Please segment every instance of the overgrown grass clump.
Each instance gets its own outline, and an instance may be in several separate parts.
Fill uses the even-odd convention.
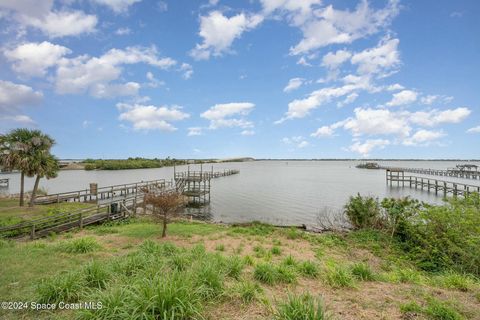
[[[322,275],[324,280],[327,284],[333,288],[350,288],[355,287],[355,279],[350,268],[342,265],[330,263],[326,266]]]
[[[326,312],[322,302],[320,299],[314,297],[307,293],[308,294],[296,295],[289,295],[286,301],[280,302],[278,305],[275,316],[275,319],[280,320],[318,320],[331,319]]]
[[[101,248],[101,247],[95,239],[96,238],[88,237],[84,237],[82,238],[75,239],[67,242],[60,246],[61,250],[68,253],[81,254],[95,251]]]

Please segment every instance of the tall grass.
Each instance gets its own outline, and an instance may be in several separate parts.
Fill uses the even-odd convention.
[[[326,312],[322,302],[320,299],[314,297],[307,293],[298,296],[296,295],[289,295],[286,301],[281,302],[278,306],[275,316],[275,319],[280,320],[324,320],[330,318]]]
[[[81,254],[90,252],[95,251],[101,248],[101,247],[95,239],[96,238],[88,237],[85,237],[76,239],[67,242],[60,246],[61,250],[68,253]]]

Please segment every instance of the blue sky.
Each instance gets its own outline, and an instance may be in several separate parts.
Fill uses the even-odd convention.
[[[39,128],[56,138],[55,154],[62,158],[125,158],[129,156],[195,158],[250,156],[264,158],[480,158],[480,98],[478,94],[480,79],[480,1],[422,1],[378,0],[362,1],[280,0],[224,1],[69,0],[0,0],[0,132],[19,127]]]

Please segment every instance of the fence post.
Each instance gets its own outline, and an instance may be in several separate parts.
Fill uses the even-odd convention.
[[[32,241],[35,237],[35,226],[33,223],[31,230],[31,234],[30,237]]]

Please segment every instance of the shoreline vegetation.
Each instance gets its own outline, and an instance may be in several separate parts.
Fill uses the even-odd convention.
[[[257,222],[244,225],[227,225],[177,219],[169,223],[167,236],[162,238],[162,226],[149,215],[98,225],[29,242],[0,240],[0,258],[2,262],[2,273],[0,277],[0,296],[3,301],[30,301],[47,304],[90,302],[101,303],[101,309],[35,311],[30,309],[20,311],[0,310],[0,318],[5,319],[160,319],[273,319],[281,320],[300,319],[310,320],[333,319],[480,319],[480,195],[474,194],[466,199],[450,199],[442,205],[427,205],[411,198],[381,199],[356,195],[344,206],[343,217],[350,227],[348,232],[333,228],[329,232],[314,233],[295,228],[280,228]],[[4,223],[5,211],[0,210],[0,221]],[[17,216],[29,214],[17,212]]]

